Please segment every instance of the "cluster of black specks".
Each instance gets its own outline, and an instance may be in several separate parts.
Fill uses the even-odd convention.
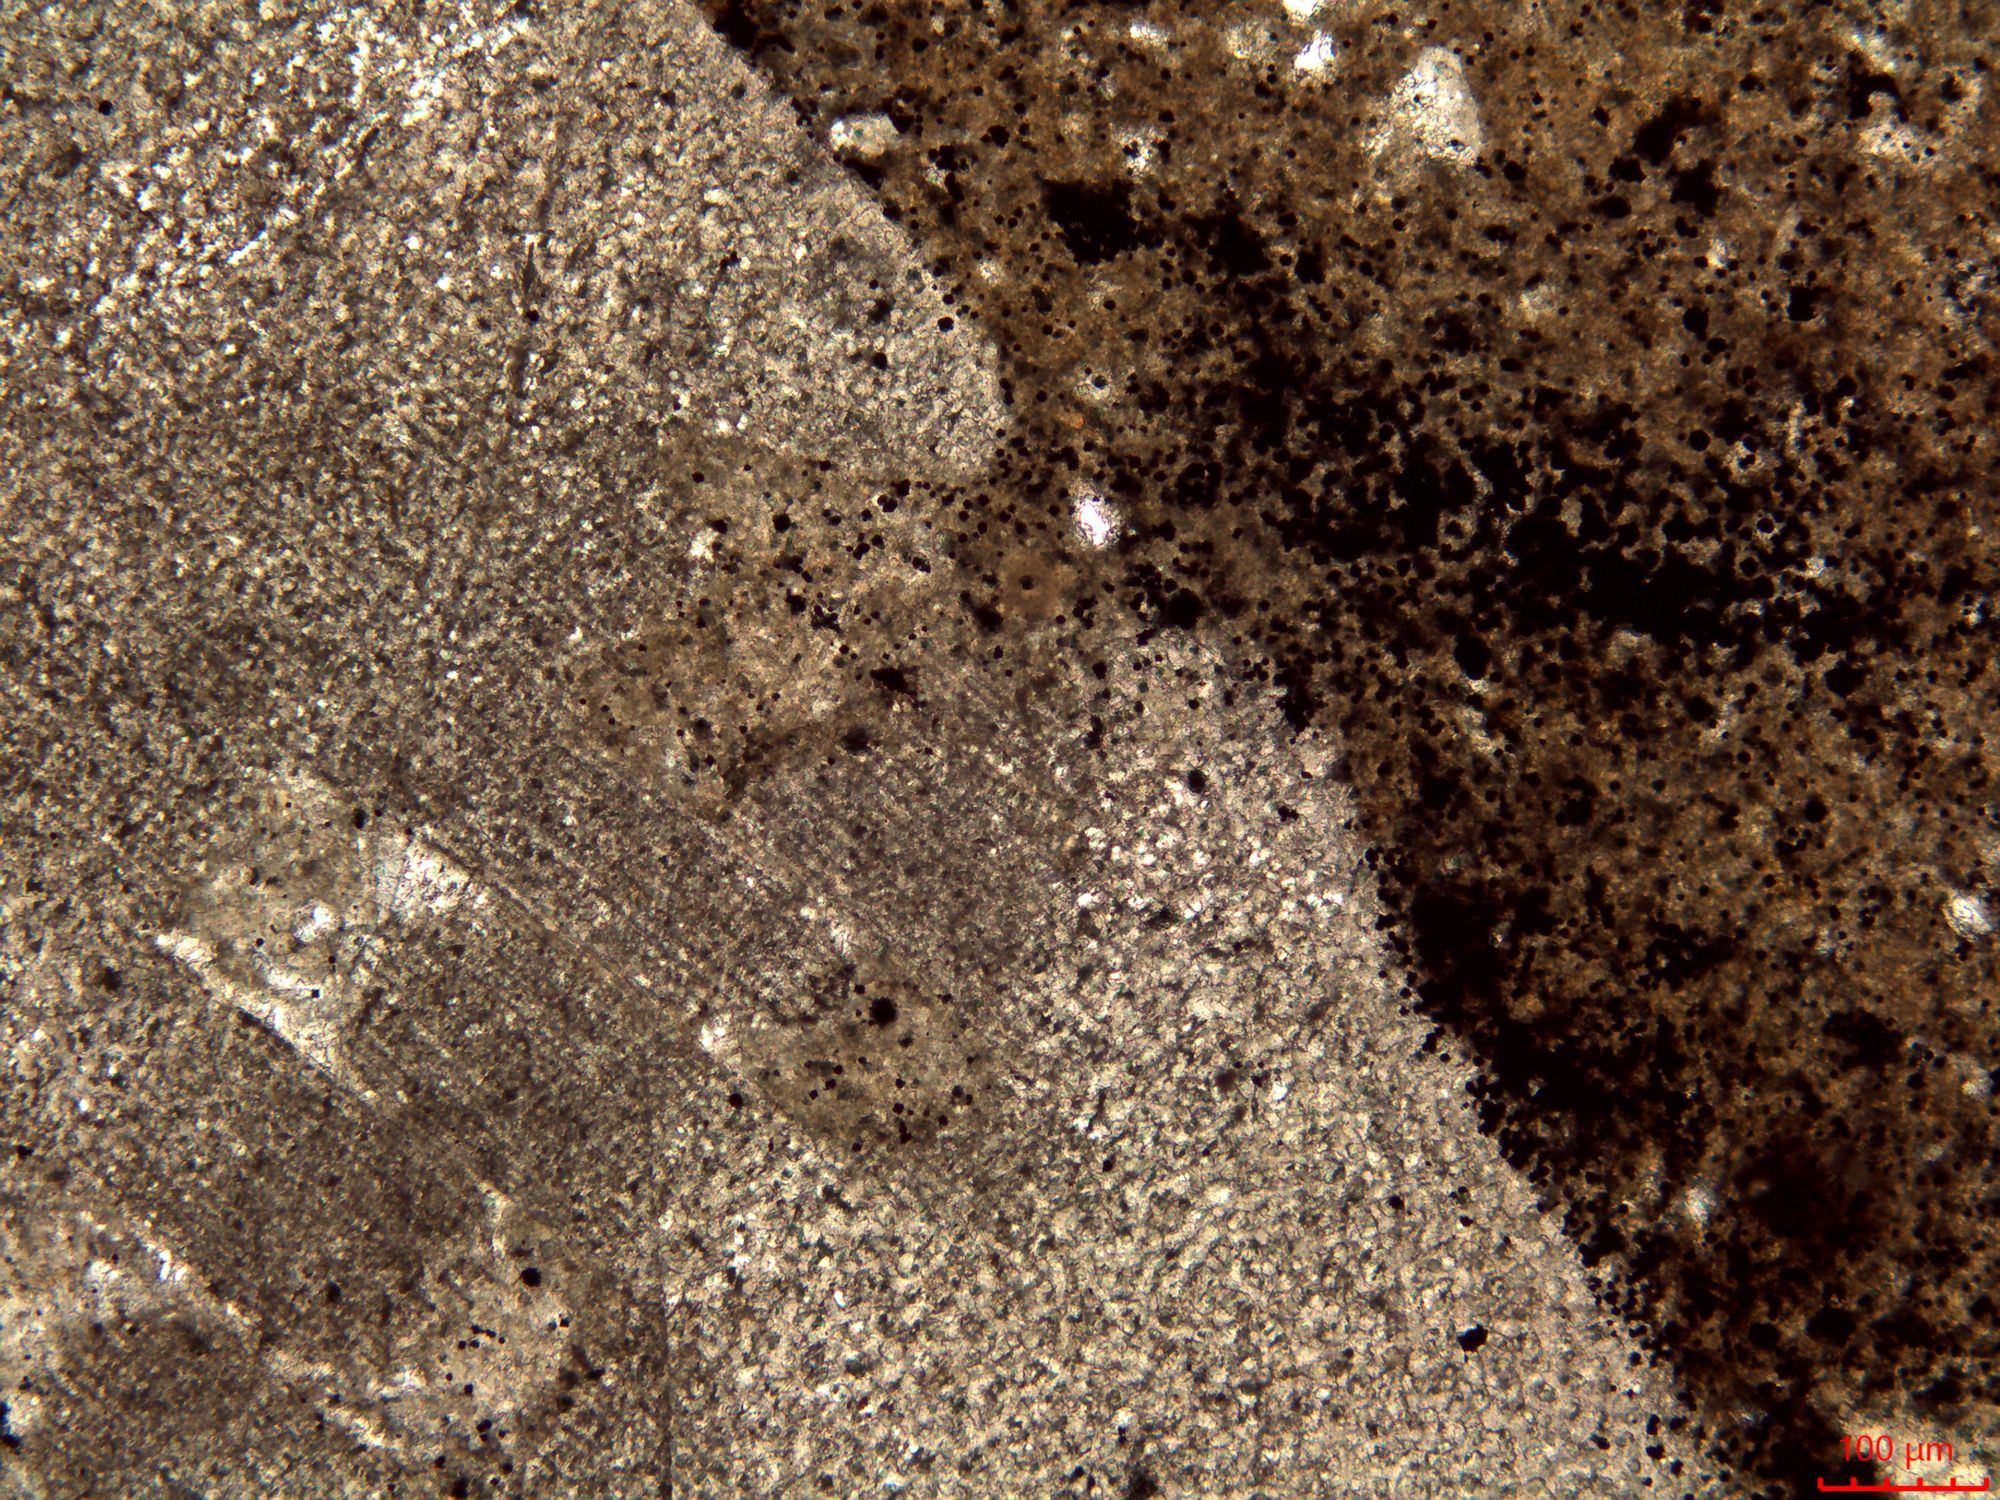
[[[795,1010],[782,1014],[767,1047],[745,1060],[751,1077],[768,1097],[833,1140],[845,1141],[853,1152],[896,1150],[956,1140],[978,1114],[979,1096],[988,1086],[982,1055],[950,993],[923,993],[878,976],[868,980],[851,969],[817,978]],[[732,1091],[729,1103],[741,1109],[743,1095]]]
[[[1939,1423],[2000,1396],[1996,1324],[1993,948],[1946,913],[2000,879],[1983,705],[1994,691],[1982,629],[1994,606],[1991,279],[1976,266],[1995,229],[1996,141],[1967,115],[1994,46],[1943,14],[1886,33],[1893,71],[1818,24],[1710,0],[1675,9],[1577,4],[1533,28],[1460,4],[1343,18],[1340,90],[1295,89],[1281,60],[1238,59],[1200,7],[1147,6],[1165,49],[1131,40],[1129,7],[1031,4],[941,17],[799,0],[741,0],[726,27],[818,126],[852,110],[888,111],[902,144],[866,175],[999,346],[1017,435],[982,483],[939,493],[970,620],[1001,647],[1012,624],[1009,578],[1060,578],[1041,616],[1125,608],[1144,626],[1205,630],[1281,691],[1290,717],[1340,732],[1424,1010],[1476,1046],[1484,1124],[1554,1202],[1619,1306],[1646,1321],[1710,1416],[1716,1449],[1776,1485],[1825,1470],[1837,1386],[1889,1403],[1910,1396]],[[1464,169],[1373,152],[1384,97],[1420,45],[1457,48],[1480,106],[1487,148]],[[1075,561],[1062,500],[1080,482],[1109,497],[1127,520],[1111,566]]]
[[[715,495],[703,542],[704,561],[669,612],[645,631],[563,671],[591,741],[650,774],[661,772],[700,801],[723,802],[791,746],[802,727],[817,720],[813,702],[835,683],[856,680],[874,690],[856,708],[862,714],[877,697],[919,699],[915,678],[900,663],[922,650],[931,627],[918,607],[934,568],[922,530],[912,527],[911,482],[899,479],[878,490],[848,496],[830,478],[830,461],[790,464],[768,456],[725,473],[703,458],[682,476],[698,495]],[[827,753],[865,756],[871,733],[858,716],[835,727]],[[730,516],[747,492],[761,496],[759,514]]]

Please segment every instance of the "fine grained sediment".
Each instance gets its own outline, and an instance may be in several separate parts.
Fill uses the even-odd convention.
[[[1990,1448],[1996,1397],[1991,891],[1996,843],[1989,755],[1995,154],[1992,27],[1959,6],[1304,5],[1224,12],[1168,4],[1028,7],[949,17],[745,0],[716,10],[717,28],[779,81],[817,128],[857,110],[887,113],[899,137],[853,166],[961,285],[997,345],[1019,428],[985,481],[950,493],[955,551],[1002,620],[1020,556],[1058,554],[1075,486],[1111,497],[1127,518],[1107,591],[1093,575],[1071,597],[1222,642],[1282,689],[1293,722],[1337,727],[1418,999],[1480,1057],[1483,1118],[1698,1391],[1722,1453],[1786,1487],[1826,1473],[1843,1426],[1897,1424]]]
[[[1543,4],[1501,19],[1356,7],[1213,20],[1160,6],[986,16],[731,7],[709,32],[690,11],[10,10],[6,16],[0,373],[5,560],[6,1475],[54,1493],[171,1480],[217,1493],[564,1492],[1025,1488],[1206,1493],[1698,1490],[1831,1469],[1830,1432],[1851,1413],[1978,1442],[1992,1394],[1990,932],[1978,635],[1985,599],[1991,121],[1984,38],[1945,12],[1569,19]],[[1689,1410],[1594,1292],[1597,1275],[1688,1386]]]

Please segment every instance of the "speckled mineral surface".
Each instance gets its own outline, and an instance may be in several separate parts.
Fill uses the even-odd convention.
[[[1988,753],[1996,28],[1969,8],[1383,4],[869,6],[819,0],[89,6],[0,7],[0,1495],[1738,1495],[1846,1474],[1844,1431],[1956,1444],[1930,1478],[1984,1474],[2000,1441],[1993,1278],[1995,816]]]

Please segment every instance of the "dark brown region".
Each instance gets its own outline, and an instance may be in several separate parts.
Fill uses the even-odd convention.
[[[1996,1401],[1993,954],[1947,922],[1947,902],[1992,885],[1997,813],[1982,708],[1990,681],[1995,151],[1991,42],[1959,7],[1920,3],[1868,53],[1875,16],[1828,7],[1538,5],[1504,21],[1483,5],[1343,9],[1337,85],[1313,88],[1289,77],[1296,32],[1273,5],[1264,41],[1173,5],[992,5],[979,14],[739,0],[718,19],[820,130],[849,112],[886,112],[901,141],[861,173],[999,344],[1018,434],[984,483],[942,496],[962,563],[990,592],[964,601],[986,630],[1008,629],[1007,571],[1063,555],[1070,492],[1086,484],[1113,498],[1129,522],[1110,566],[1074,575],[1062,608],[1212,632],[1279,688],[1296,723],[1322,718],[1343,737],[1426,1010],[1476,1046],[1485,1124],[1554,1203],[1618,1304],[1646,1322],[1708,1413],[1715,1451],[1777,1487],[1831,1472],[1837,1405],[1911,1410],[1940,1428]],[[1455,49],[1482,111],[1485,149],[1465,168],[1370,153],[1388,92],[1425,46]],[[1172,37],[1164,49],[1130,32],[1141,18]]]

